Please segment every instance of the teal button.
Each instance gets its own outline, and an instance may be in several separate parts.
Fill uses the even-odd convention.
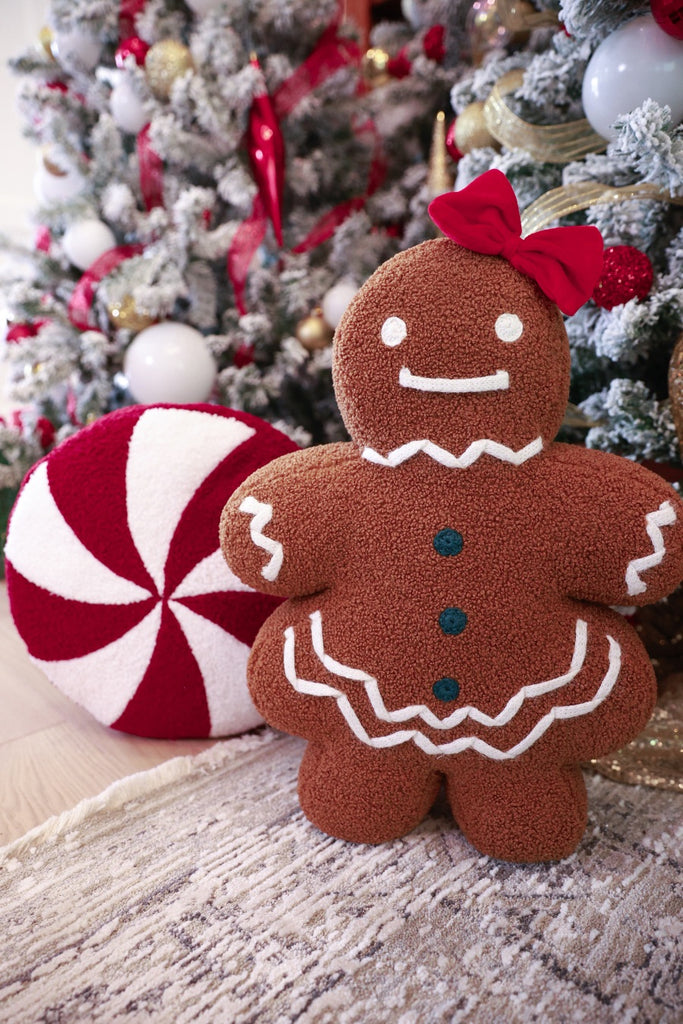
[[[450,702],[456,699],[459,695],[460,687],[457,681],[451,677],[442,677],[433,684],[432,691],[437,700],[444,702]]]
[[[462,550],[464,542],[461,534],[456,530],[449,528],[444,528],[437,533],[433,540],[433,546],[437,553],[443,556],[453,556],[459,554]]]
[[[444,634],[451,635],[458,635],[463,632],[467,624],[467,615],[462,609],[455,607],[448,607],[441,612],[439,616],[439,625]]]

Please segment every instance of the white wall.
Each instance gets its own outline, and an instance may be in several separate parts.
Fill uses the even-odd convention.
[[[37,205],[32,186],[37,156],[36,146],[23,138],[21,120],[16,110],[15,101],[18,79],[7,67],[8,58],[17,56],[30,46],[38,43],[39,30],[45,23],[49,0],[0,0],[0,135],[2,156],[0,160],[0,233],[24,243],[31,243],[34,231],[29,217]],[[7,407],[3,374],[4,368],[0,363],[0,415]]]
[[[7,67],[8,58],[18,55],[37,41],[40,28],[45,24],[48,0],[0,0],[0,134],[3,157],[0,161],[0,232],[22,240],[30,239],[33,235],[27,220],[30,210],[36,205],[32,189],[32,181],[36,164],[36,147],[21,136],[22,127],[15,103],[18,79]]]

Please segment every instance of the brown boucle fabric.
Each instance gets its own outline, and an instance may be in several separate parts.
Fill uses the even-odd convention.
[[[563,858],[575,848],[584,832],[587,809],[580,762],[618,748],[639,732],[651,713],[656,694],[654,675],[643,645],[623,615],[609,606],[651,603],[675,588],[683,574],[683,505],[670,486],[641,467],[614,456],[552,442],[566,408],[570,354],[561,315],[535,284],[500,258],[476,255],[444,239],[424,243],[393,258],[373,275],[349,306],[335,337],[334,373],[337,398],[353,440],[282,456],[250,477],[226,504],[221,523],[221,545],[231,568],[248,586],[289,599],[274,612],[257,636],[249,664],[249,687],[256,706],[271,725],[309,740],[299,775],[299,797],[306,816],[325,832],[351,841],[377,843],[404,834],[421,822],[443,782],[458,825],[477,850],[514,862]],[[485,451],[469,465],[443,465],[423,450],[393,466],[364,458],[366,445],[385,458],[400,445],[426,440],[458,458],[482,438],[518,452],[539,437],[538,450],[518,465]],[[501,370],[510,375],[507,389],[454,393],[418,390],[398,383],[402,367],[421,379],[487,378]],[[505,312],[520,317],[524,331],[515,342],[500,341],[493,326]],[[400,317],[406,324],[406,340],[390,348],[380,338],[388,317]],[[665,502],[671,508],[658,527],[645,519]],[[261,518],[241,507],[245,497],[260,504]],[[276,574],[273,551],[281,544],[282,564]]]

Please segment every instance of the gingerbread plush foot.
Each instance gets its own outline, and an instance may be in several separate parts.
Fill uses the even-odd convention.
[[[418,825],[428,813],[436,798],[440,785],[440,777],[423,765],[419,767],[414,756],[387,760],[378,752],[364,749],[360,745],[346,746],[339,750],[330,749],[311,743],[307,747],[300,767],[298,789],[301,806],[307,818],[320,829],[328,834],[357,843],[377,844],[405,835]]]
[[[576,766],[547,769],[541,774],[536,766],[492,763],[481,763],[465,776],[456,769],[447,778],[447,793],[455,819],[464,835],[476,849],[497,859],[516,862],[554,861],[569,856],[577,847],[585,830],[587,818],[587,802],[586,789],[581,770]]]

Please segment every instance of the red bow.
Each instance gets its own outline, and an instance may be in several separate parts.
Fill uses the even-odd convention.
[[[603,241],[599,230],[592,226],[575,226],[546,229],[521,238],[521,222],[515,194],[504,173],[492,168],[463,189],[438,196],[429,204],[429,216],[447,237],[466,248],[479,253],[502,256],[521,272],[535,280],[543,292],[566,314],[573,315],[591,295],[601,275],[603,258]]]

